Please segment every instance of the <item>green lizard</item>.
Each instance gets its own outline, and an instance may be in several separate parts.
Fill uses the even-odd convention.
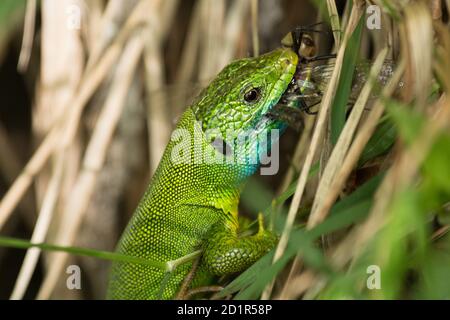
[[[291,49],[281,48],[261,56],[235,61],[225,67],[211,83],[199,95],[181,117],[147,190],[122,236],[117,251],[124,254],[165,262],[183,257],[202,248],[202,256],[194,283],[199,284],[210,275],[222,275],[243,271],[275,246],[277,238],[271,231],[265,230],[261,218],[258,232],[254,236],[238,237],[238,209],[239,194],[245,180],[257,170],[261,163],[252,161],[269,148],[272,141],[268,137],[265,144],[256,143],[264,140],[269,129],[285,129],[286,124],[268,114],[278,101],[294,76],[299,57]],[[108,291],[108,299],[173,299],[192,266],[192,261],[179,266],[170,277],[163,291],[159,293],[164,276],[164,270],[138,264],[115,262],[112,266]],[[249,132],[241,150],[233,150],[234,144],[232,140],[241,134]],[[219,161],[205,161],[207,155]]]

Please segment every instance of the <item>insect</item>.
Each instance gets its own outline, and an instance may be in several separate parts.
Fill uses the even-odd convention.
[[[286,35],[281,42],[283,46],[292,48],[299,56],[299,62],[297,66],[297,70],[287,90],[280,100],[279,104],[274,110],[289,108],[281,112],[284,113],[293,107],[308,114],[316,114],[310,109],[320,102],[321,92],[323,91],[322,84],[325,84],[332,72],[332,68],[326,68],[329,70],[317,70],[312,67],[312,63],[318,61],[323,61],[335,58],[335,55],[317,55],[317,47],[313,37],[313,33],[327,34],[329,32],[316,29],[315,27],[323,23],[319,22],[311,25],[297,27]]]
[[[332,73],[332,67],[329,68],[326,73],[316,71],[323,71],[312,69],[312,62],[330,59],[335,57],[335,55],[317,55],[317,47],[313,38],[313,33],[329,33],[315,28],[323,23],[317,23],[309,25],[297,27],[286,35],[281,42],[282,46],[291,48],[298,55],[299,59],[296,72],[287,89],[280,99],[277,105],[271,110],[270,115],[285,122],[291,127],[299,131],[303,128],[303,113],[312,114],[317,113],[310,110],[321,101],[322,85],[329,79],[328,73]],[[323,79],[317,79],[317,76],[323,76]]]
[[[314,27],[322,23],[318,23],[310,25],[296,28],[285,36],[281,42],[283,46],[292,48],[299,55],[299,62],[297,66],[297,70],[289,86],[272,111],[272,115],[288,123],[289,126],[297,128],[302,126],[301,122],[303,117],[302,113],[313,115],[318,112],[311,109],[317,105],[320,104],[324,91],[334,69],[334,54],[324,55],[317,55],[317,47],[313,39],[313,33],[328,33],[327,31],[317,30]],[[355,101],[367,79],[371,64],[368,62],[361,62],[356,66],[353,78],[349,102],[351,104]],[[377,79],[378,84],[384,86],[393,73],[395,65],[393,61],[386,60],[383,65]],[[315,64],[319,61],[324,61],[325,63],[319,64]]]
[[[299,57],[299,64],[307,64],[316,61],[322,60],[326,60],[331,58],[335,58],[334,54],[317,56],[317,47],[314,40],[312,36],[313,33],[327,34],[330,32],[316,29],[313,27],[324,24],[321,22],[310,24],[311,25],[297,27],[286,35],[281,41],[282,46],[289,47],[293,49],[297,53]]]

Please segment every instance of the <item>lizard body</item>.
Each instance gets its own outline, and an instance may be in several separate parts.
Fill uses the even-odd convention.
[[[181,117],[147,190],[122,236],[117,249],[119,253],[165,262],[183,257],[199,248],[203,250],[199,271],[215,275],[222,275],[241,271],[255,262],[275,245],[276,237],[272,232],[264,230],[261,223],[258,232],[254,236],[238,237],[238,205],[240,189],[245,180],[257,170],[259,164],[249,160],[255,159],[270,146],[270,141],[262,146],[256,142],[271,129],[283,129],[285,124],[268,116],[268,112],[278,101],[292,79],[299,58],[291,49],[282,48],[256,58],[248,58],[233,62],[222,70],[209,86],[205,88]],[[108,299],[169,299],[175,296],[192,265],[192,261],[177,268],[170,277],[162,293],[160,289],[164,276],[164,270],[144,265],[120,262],[115,262],[112,266],[108,291]],[[250,132],[240,150],[235,150],[232,138],[244,132]]]

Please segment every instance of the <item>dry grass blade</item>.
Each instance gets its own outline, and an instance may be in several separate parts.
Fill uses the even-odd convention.
[[[64,161],[64,154],[60,154],[56,161],[55,171],[50,180],[47,192],[46,192],[40,212],[30,241],[34,243],[40,243],[44,241],[53,216],[55,206],[57,201],[63,175]],[[10,299],[15,300],[22,299],[30,281],[40,255],[41,250],[37,248],[29,248],[27,251],[13,290]]]
[[[175,79],[175,83],[181,87],[181,91],[175,102],[176,107],[184,106],[186,98],[188,95],[187,88],[182,88],[193,79],[193,75],[196,65],[197,56],[200,48],[201,32],[202,1],[196,1],[193,7],[185,41],[182,51],[178,69]]]
[[[31,54],[33,42],[35,26],[36,12],[36,0],[28,0],[26,10],[24,30],[22,42],[22,46],[18,62],[18,68],[19,72],[25,72],[28,66]]]
[[[218,65],[218,59],[220,51],[220,43],[223,38],[223,33],[222,31],[224,27],[225,17],[225,2],[222,0],[217,1],[213,3],[205,0],[206,1],[202,1],[202,13],[201,17],[202,21],[201,27],[201,31],[203,35],[202,40],[200,43],[200,58],[201,64],[199,64],[199,81],[209,81],[218,71],[220,67]]]
[[[330,19],[330,23],[332,28],[334,40],[334,44],[336,48],[339,48],[341,44],[341,31],[339,19],[339,15],[337,9],[336,4],[334,0],[327,0],[327,7],[329,14]]]
[[[170,136],[171,130],[171,123],[167,115],[167,109],[169,105],[167,97],[163,89],[166,85],[163,55],[162,50],[162,44],[169,26],[171,22],[170,18],[173,18],[176,7],[177,1],[166,1],[162,9],[166,8],[166,15],[170,17],[162,20],[166,22],[162,27],[154,28],[150,26],[145,29],[143,33],[143,42],[146,43],[144,54],[145,78],[146,76],[148,103],[148,113],[147,118],[149,138],[150,170],[151,175],[155,172]]]
[[[36,136],[36,141],[40,141],[45,134],[47,134],[70,108],[70,103],[76,93],[83,71],[84,60],[83,45],[80,36],[80,31],[74,27],[73,29],[68,27],[66,17],[58,14],[71,6],[81,6],[81,1],[66,0],[61,1],[43,1],[41,8],[42,23],[41,38],[41,70],[39,80],[36,105],[33,116],[33,130]],[[55,43],[59,44],[56,50]]]
[[[436,58],[433,65],[433,71],[436,73],[437,77],[442,84],[442,86],[445,92],[450,92],[450,80],[448,76],[450,73],[450,62],[448,57],[448,53],[450,50],[450,33],[448,29],[442,24],[437,24],[437,34],[440,39],[442,46],[438,47],[436,51]]]
[[[36,93],[37,97],[33,115],[33,127],[34,139],[37,143],[57,125],[64,125],[62,119],[63,115],[67,114],[80,83],[84,67],[85,59],[81,35],[81,31],[76,24],[69,25],[67,16],[57,14],[66,10],[81,10],[82,0],[63,0],[61,1],[43,1],[41,5],[40,58],[40,64],[41,68]],[[72,184],[74,175],[67,174],[68,168],[79,167],[79,157],[66,157],[64,162],[55,154],[56,146],[50,157],[53,161],[43,166],[34,179],[34,189],[36,197],[36,205],[40,213],[44,213],[44,217],[38,217],[39,221],[51,215],[53,223],[59,219],[58,210],[55,215],[53,205],[48,205],[49,201],[54,202],[69,195],[71,190],[65,186]],[[64,181],[59,189],[56,198],[49,186],[54,183],[55,179],[60,180],[55,175],[59,170],[54,169],[63,166]],[[39,222],[37,226],[41,231],[33,230],[32,234],[36,237],[37,233],[40,239],[51,239],[51,234],[47,235],[48,224]],[[39,251],[33,250],[31,255],[35,258],[27,258],[27,266],[22,266],[31,272],[35,266],[31,267],[37,259]],[[25,285],[23,280],[28,276],[23,272],[20,279],[16,280],[15,298],[18,297],[17,285],[20,281],[23,290]],[[29,218],[30,226],[36,227],[36,216],[37,212],[33,212]],[[66,154],[78,150],[80,145],[75,141],[70,147]],[[46,254],[43,261],[48,261]]]
[[[409,6],[405,9],[405,13],[407,38],[409,61],[411,71],[414,75],[414,80],[413,84],[414,90],[414,94],[417,99],[417,106],[424,108],[429,91],[428,89],[431,83],[432,73],[431,74],[432,62],[432,50],[423,50],[423,48],[433,48],[433,33],[431,16],[427,7],[423,2],[419,2],[414,5]]]
[[[280,295],[276,296],[275,299],[280,300],[285,300],[295,298],[303,294],[316,283],[317,278],[313,272],[308,270],[298,275],[292,277],[288,283],[286,283],[286,286]]]
[[[252,36],[253,52],[253,56],[257,57],[258,55],[259,57],[259,47],[258,26],[258,0],[251,0],[251,7],[252,27]]]

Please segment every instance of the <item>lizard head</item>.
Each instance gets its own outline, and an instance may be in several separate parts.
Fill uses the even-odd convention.
[[[257,159],[256,168],[259,164],[260,155],[269,150],[274,138],[267,140],[268,134],[274,130],[282,130],[286,127],[285,123],[270,116],[270,111],[277,103],[293,78],[298,60],[298,56],[291,49],[281,48],[258,57],[241,59],[233,62],[226,66],[210,84],[200,94],[193,103],[193,111],[197,121],[201,122],[201,126],[211,144],[223,154],[233,153],[247,163],[251,160]],[[241,151],[235,150],[237,140],[240,144]]]

